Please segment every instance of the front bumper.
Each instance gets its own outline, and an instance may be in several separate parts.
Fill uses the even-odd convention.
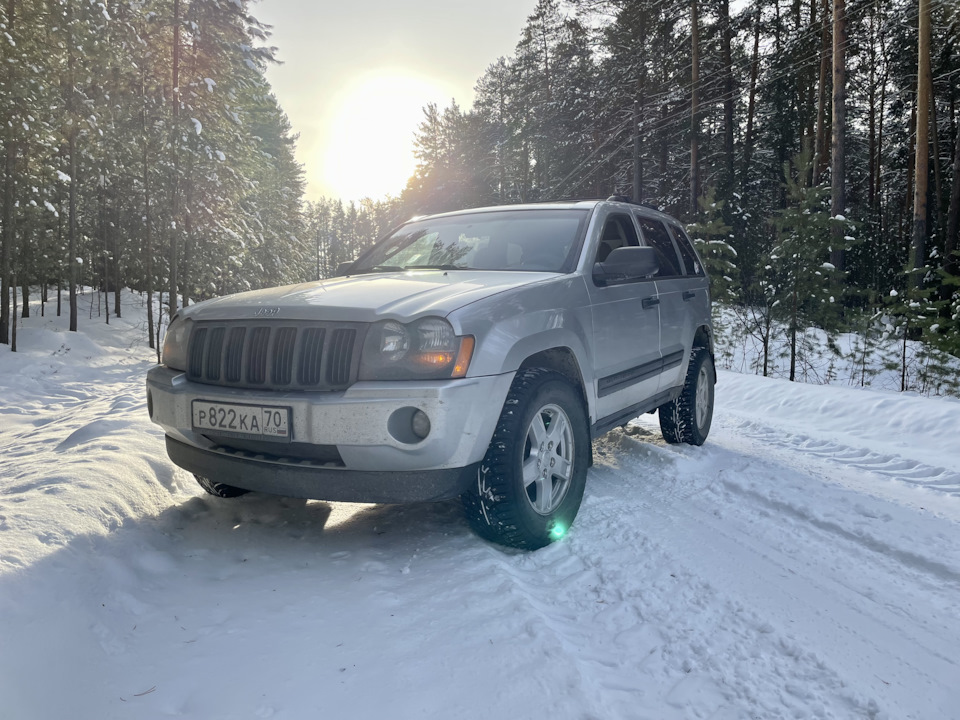
[[[444,381],[358,382],[343,392],[278,392],[231,388],[190,382],[182,372],[156,366],[148,373],[146,385],[151,419],[166,431],[168,452],[175,463],[188,470],[239,487],[287,495],[338,500],[397,502],[448,496],[461,484],[461,471],[481,461],[492,436],[514,373]],[[229,440],[193,430],[191,407],[194,400],[290,407],[292,441],[298,445],[335,446],[341,462],[325,463],[284,457],[285,443],[271,444],[270,453],[234,451]],[[396,419],[412,408],[422,410],[430,419],[431,433],[419,442],[404,442],[396,436]]]
[[[181,468],[204,477],[222,479],[231,485],[249,490],[291,497],[349,502],[388,503],[427,502],[454,498],[466,491],[475,478],[479,462],[460,468],[419,471],[368,471],[346,470],[336,467],[313,467],[265,459],[251,459],[239,454],[201,449],[166,436],[166,446],[169,457]]]

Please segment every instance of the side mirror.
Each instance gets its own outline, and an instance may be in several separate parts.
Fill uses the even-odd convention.
[[[351,260],[351,261],[340,262],[337,266],[335,276],[342,276],[347,275],[350,271],[355,261]]]
[[[642,279],[655,275],[659,269],[659,263],[654,248],[648,247],[621,247],[612,251],[603,262],[595,263],[593,271],[594,281],[599,285]]]

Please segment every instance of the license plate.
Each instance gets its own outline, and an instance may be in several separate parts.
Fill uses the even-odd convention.
[[[192,424],[195,431],[213,431],[221,435],[282,441],[290,441],[289,417],[290,413],[289,408],[225,403],[219,403],[196,400],[192,402]]]

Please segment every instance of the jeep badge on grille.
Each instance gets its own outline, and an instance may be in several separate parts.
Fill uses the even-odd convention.
[[[253,313],[257,317],[271,317],[277,315],[280,311],[280,307],[260,307]]]

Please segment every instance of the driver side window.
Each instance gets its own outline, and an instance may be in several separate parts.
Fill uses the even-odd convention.
[[[617,248],[640,245],[634,224],[629,216],[624,214],[612,214],[607,218],[602,231],[595,262],[604,262],[611,252]]]

